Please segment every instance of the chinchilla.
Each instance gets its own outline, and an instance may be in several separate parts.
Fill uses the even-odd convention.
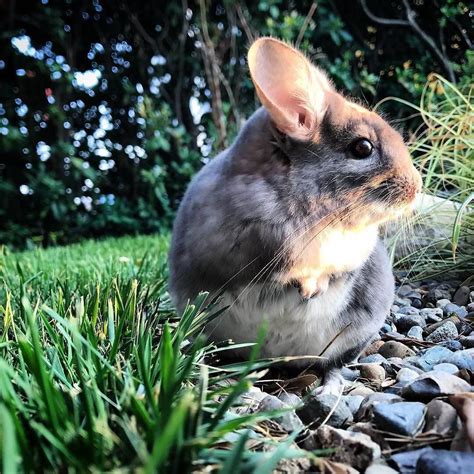
[[[320,392],[340,391],[340,368],[355,358],[379,332],[393,299],[394,283],[389,257],[378,236],[379,225],[411,210],[417,192],[421,190],[421,180],[400,134],[378,115],[338,93],[324,73],[292,46],[272,38],[260,38],[253,43],[248,53],[248,63],[252,80],[262,105],[248,120],[232,145],[206,164],[192,181],[182,201],[175,221],[169,259],[170,271],[170,292],[179,311],[201,291],[209,291],[211,296],[223,292],[222,303],[229,308],[205,328],[207,336],[215,342],[230,339],[238,343],[255,341],[262,325],[266,321],[266,337],[261,348],[263,357],[293,356],[293,364],[299,366],[313,365],[323,371],[324,381]]]

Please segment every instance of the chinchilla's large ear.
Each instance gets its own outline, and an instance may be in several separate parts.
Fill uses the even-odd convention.
[[[283,42],[272,38],[260,38],[253,43],[248,52],[248,62],[251,75],[258,97],[270,114],[276,126],[284,133],[295,138],[304,140],[309,138],[313,135],[327,108],[327,94],[333,89],[324,73],[317,69],[302,53]]]

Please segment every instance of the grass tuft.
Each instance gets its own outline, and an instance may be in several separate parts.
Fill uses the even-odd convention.
[[[122,469],[150,472],[186,472],[202,469],[222,469],[229,472],[268,472],[285,457],[313,456],[297,448],[291,436],[277,446],[259,434],[258,423],[279,414],[261,413],[237,416],[233,410],[242,394],[263,374],[267,361],[256,361],[256,347],[250,362],[216,367],[206,365],[210,355],[227,348],[210,346],[200,335],[205,322],[214,316],[213,307],[204,307],[205,295],[201,295],[193,305],[188,306],[180,318],[173,312],[166,290],[165,262],[168,238],[138,237],[89,242],[67,247],[10,254],[5,250],[0,258],[0,319],[2,326],[0,348],[0,441],[3,472],[50,470],[106,471]],[[227,442],[233,436],[234,444]]]

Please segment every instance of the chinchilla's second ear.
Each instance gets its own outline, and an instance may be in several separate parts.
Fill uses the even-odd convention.
[[[248,61],[250,72],[258,97],[270,114],[275,124],[283,133],[298,139],[307,139],[312,137],[327,108],[328,94],[333,91],[332,87],[323,72],[316,68],[302,53],[285,43],[272,38],[260,38],[253,43],[248,52]]]

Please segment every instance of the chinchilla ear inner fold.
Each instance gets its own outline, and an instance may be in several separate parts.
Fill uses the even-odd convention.
[[[284,133],[296,138],[305,139],[310,136],[321,119],[326,109],[326,94],[332,89],[324,73],[315,67],[302,53],[283,42],[270,38],[262,38],[255,41],[250,48],[248,54],[248,61],[250,72],[258,97],[269,113],[277,127]]]

